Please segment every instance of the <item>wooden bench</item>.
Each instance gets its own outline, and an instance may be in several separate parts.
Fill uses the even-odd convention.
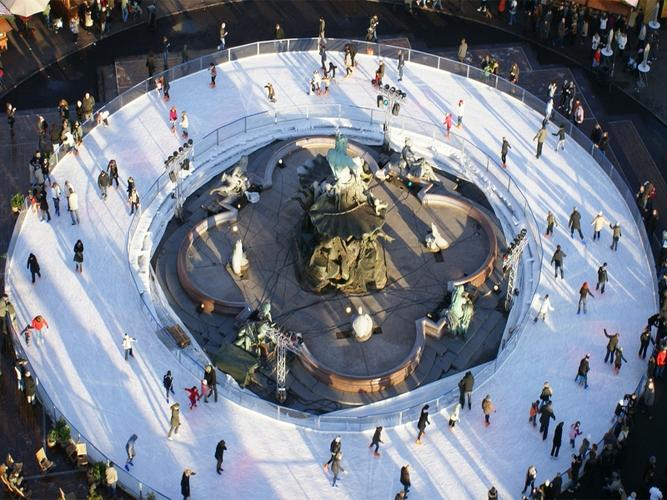
[[[190,339],[187,335],[182,329],[179,325],[171,325],[164,328],[169,333],[176,343],[180,348],[184,348],[190,345],[191,343]]]

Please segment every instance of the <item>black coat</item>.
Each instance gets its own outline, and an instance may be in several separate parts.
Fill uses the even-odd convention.
[[[377,427],[373,436],[372,441],[373,444],[382,442],[381,437],[381,435],[382,429],[378,428]]]
[[[342,443],[341,441],[335,439],[331,441],[330,448],[330,452],[335,455],[341,451]]]
[[[411,486],[410,475],[409,471],[406,465],[401,468],[400,479],[400,481],[402,485],[410,487]]]
[[[422,410],[417,426],[419,430],[424,430],[427,424],[431,425],[430,424],[430,422],[428,418],[428,410]]]
[[[581,216],[579,212],[575,210],[570,216],[568,224],[570,228],[575,229],[580,229],[581,225],[580,220],[581,222]]]
[[[181,493],[183,497],[189,497],[190,495],[190,476],[186,475],[184,471],[181,480]]]
[[[40,266],[38,262],[36,257],[32,254],[31,254],[28,259],[27,263],[27,267],[31,272],[35,273],[39,273],[40,271]]]
[[[211,367],[211,370],[207,371],[205,371],[204,377],[207,382],[208,387],[212,389],[215,387],[217,379],[217,375],[215,369]]]
[[[463,392],[472,392],[474,385],[474,377],[471,372],[467,372],[464,376],[459,383],[459,389]]]
[[[590,368],[588,359],[584,358],[580,362],[578,370],[578,374],[583,376],[587,374]]]
[[[563,426],[561,422],[555,429],[554,432],[553,441],[553,445],[557,446],[561,446],[562,438]]]
[[[546,426],[549,424],[549,419],[554,419],[555,421],[555,416],[552,409],[551,405],[547,405],[541,409],[540,412],[540,423]]]
[[[226,451],[227,450],[226,445],[224,439],[217,444],[215,452],[215,458],[219,460],[222,460],[224,456],[224,451]]]

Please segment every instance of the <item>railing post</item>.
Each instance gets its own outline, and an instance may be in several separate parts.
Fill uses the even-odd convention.
[[[488,174],[489,168],[489,159],[487,156],[486,161],[486,170]]]
[[[526,93],[525,89],[522,89],[522,96],[521,98],[522,104],[525,100],[525,93]]]
[[[466,74],[466,78],[469,79],[470,67],[470,65],[466,65],[466,70],[467,68]]]
[[[259,42],[256,42],[256,48],[257,46],[256,54],[259,55],[260,51],[260,46]]]
[[[437,62],[438,60],[437,69],[440,70],[441,68],[441,57],[438,57]]]
[[[498,77],[499,76],[495,75],[495,82],[494,86],[497,90],[498,84]]]
[[[219,146],[220,142],[219,144],[219,134],[220,128],[216,129],[216,146]]]

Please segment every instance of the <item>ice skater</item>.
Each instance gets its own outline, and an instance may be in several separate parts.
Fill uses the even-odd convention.
[[[128,360],[128,356],[133,357],[133,343],[137,342],[136,338],[130,337],[129,334],[125,333],[122,340],[122,346],[124,350],[124,356],[126,361]]]
[[[127,458],[126,462],[124,467],[126,471],[130,470],[129,466],[132,465],[133,467],[133,460],[136,455],[135,446],[136,441],[139,437],[135,434],[132,435],[127,442],[125,447]]]
[[[646,359],[647,350],[650,344],[656,344],[651,335],[650,326],[646,326],[642,332],[640,336],[640,347],[638,355],[641,359]]]
[[[27,262],[27,267],[31,274],[31,278],[33,285],[35,282],[35,276],[41,277],[40,266],[36,256],[32,253],[30,253]]]
[[[562,441],[562,437],[564,422],[560,421],[555,428],[552,442],[551,457],[558,458],[558,454],[561,446]]]
[[[178,117],[177,110],[175,106],[170,107],[169,116],[169,121],[171,133],[175,135],[176,131],[176,123],[178,119]]]
[[[376,457],[380,456],[379,449],[379,445],[383,442],[381,438],[381,434],[383,429],[382,425],[375,428],[374,436],[373,434],[371,445],[370,443],[369,448],[375,446],[374,455]]]
[[[191,410],[197,406],[197,402],[201,399],[201,395],[198,389],[195,385],[190,388],[185,388],[185,390],[188,394],[188,398],[190,402],[190,406],[189,409]]]
[[[464,112],[465,110],[464,106],[464,102],[461,98],[458,103],[457,108],[457,123],[456,127],[460,129],[463,125]]]
[[[592,220],[591,224],[594,230],[593,237],[593,241],[600,239],[601,230],[609,223],[603,216],[602,212],[598,212],[596,216]]]
[[[338,452],[332,457],[331,470],[333,475],[332,482],[332,487],[337,487],[337,483],[339,476],[341,472],[345,472],[341,464],[342,456],[342,452]]]
[[[584,384],[584,389],[588,389],[587,376],[590,369],[590,355],[586,354],[584,358],[580,361],[577,374],[574,381],[580,385]]]
[[[205,396],[205,402],[207,402],[212,393],[214,396],[214,400],[217,404],[218,399],[217,378],[217,374],[215,368],[210,364],[205,367],[204,373],[204,377],[207,383],[209,391]]]
[[[536,322],[540,319],[544,322],[548,313],[554,311],[553,307],[550,300],[549,294],[545,294],[544,298],[543,298],[538,310],[536,317],[534,318],[534,322]]]
[[[551,419],[555,420],[555,417],[552,406],[552,404],[549,400],[539,411],[540,415],[539,419],[540,423],[540,427],[539,432],[543,433],[542,434],[542,439],[546,440],[548,433],[550,422]]]
[[[565,125],[561,123],[558,130],[554,133],[552,133],[553,136],[557,136],[558,140],[556,144],[555,149],[556,153],[560,149],[564,150],[565,148],[565,137],[566,139]]]
[[[569,443],[571,447],[571,449],[575,449],[576,439],[577,437],[582,434],[580,427],[581,426],[580,421],[577,421],[571,425],[569,435]]]
[[[491,400],[491,396],[487,394],[482,402],[482,409],[484,414],[485,422],[485,426],[489,427],[490,423],[490,415],[495,412],[495,406]]]
[[[216,472],[220,475],[224,470],[222,466],[224,459],[224,453],[227,449],[226,445],[225,440],[220,440],[216,446],[215,452],[216,464]]]
[[[589,287],[588,282],[584,282],[581,287],[579,291],[579,298],[578,305],[577,314],[580,314],[582,307],[585,315],[587,312],[587,296],[595,297],[591,292]]]
[[[459,402],[463,408],[465,405],[466,398],[468,403],[468,409],[471,410],[471,397],[474,386],[474,376],[471,371],[467,371],[462,379],[460,380],[458,385],[459,389]]]
[[[180,419],[180,407],[179,403],[175,403],[171,405],[170,428],[168,432],[168,440],[172,440],[172,434],[177,435],[181,424]]]
[[[547,138],[548,134],[546,129],[544,125],[537,131],[533,141],[537,141],[536,152],[536,158],[539,159],[542,154],[543,145]]]
[[[597,277],[596,290],[600,289],[600,293],[604,295],[606,283],[608,282],[607,263],[604,261],[603,265],[598,268],[597,273]]]
[[[191,494],[190,483],[190,477],[197,474],[189,468],[184,470],[181,479],[181,495],[183,496],[183,500],[188,500]]]
[[[547,226],[545,234],[545,236],[548,236],[553,235],[554,226],[557,226],[558,224],[554,214],[550,211],[548,211],[546,219]]]
[[[539,407],[540,403],[538,399],[531,404],[531,406],[529,412],[529,423],[532,423],[533,427],[536,427],[537,415],[539,411]]]
[[[422,444],[421,438],[425,433],[425,429],[427,425],[430,425],[429,416],[429,406],[427,403],[421,410],[421,411],[417,426],[419,432],[416,440],[416,444]]]
[[[603,328],[603,332],[608,341],[606,348],[606,354],[604,359],[604,363],[613,363],[614,354],[619,343],[620,338],[620,334],[621,333],[617,332],[612,335],[608,334],[607,330]]]
[[[570,229],[572,239],[575,230],[578,231],[581,240],[583,241],[584,237],[581,228],[581,214],[578,212],[577,207],[574,207],[572,212],[569,217],[568,226]]]
[[[405,464],[407,465],[402,466],[400,472],[400,482],[403,487],[403,491],[404,495],[403,498],[407,499],[408,495],[411,485],[410,472],[410,468],[409,464]]]
[[[27,345],[30,346],[30,337],[33,331],[35,331],[37,339],[36,341],[39,345],[44,343],[44,339],[42,331],[44,329],[49,330],[49,325],[46,319],[40,315],[36,315],[31,321],[25,328],[21,333],[25,335]]]
[[[537,472],[535,466],[531,465],[528,469],[526,473],[525,481],[524,486],[522,492],[522,496],[526,490],[530,485],[530,491],[533,491],[535,481],[537,476]]]
[[[340,436],[336,436],[330,444],[330,457],[328,461],[323,465],[325,472],[334,460],[335,456],[341,451],[342,447],[341,438]]]
[[[501,153],[501,157],[502,167],[505,168],[507,167],[507,155],[511,146],[505,137],[502,138]]]
[[[272,103],[276,103],[276,98],[275,91],[273,86],[270,82],[266,82],[268,83],[263,87],[268,90],[267,91],[267,96],[268,100]]]
[[[169,397],[170,393],[175,396],[175,392],[173,386],[173,378],[172,374],[170,370],[168,370],[166,374],[163,377],[163,387],[165,388],[166,394],[166,400],[168,404],[169,402]]]
[[[617,347],[615,352],[614,367],[614,372],[617,376],[619,374],[622,366],[623,361],[624,362],[628,363],[627,362],[623,355],[623,348],[619,346],[620,347]]]
[[[83,269],[84,255],[84,246],[80,238],[75,244],[73,249],[74,255],[73,260],[75,263],[75,271],[81,273],[82,273]]]
[[[455,427],[460,417],[460,413],[461,405],[460,403],[456,403],[451,413],[450,412],[449,420],[448,424],[450,429],[453,430]]]
[[[616,223],[612,225],[610,223],[610,227],[612,231],[612,243],[610,247],[613,251],[617,251],[618,247],[618,243],[622,235],[621,232],[621,227],[619,222],[616,222]]]
[[[563,252],[560,245],[557,245],[556,249],[552,257],[551,262],[554,266],[554,277],[557,278],[558,276],[558,272],[560,269],[561,279],[564,279],[563,269],[564,259],[567,255]]]

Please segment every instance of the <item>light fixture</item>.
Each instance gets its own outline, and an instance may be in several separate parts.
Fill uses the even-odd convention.
[[[236,232],[238,231],[238,227],[237,225],[233,225],[232,228],[232,232]]]
[[[351,306],[347,306],[345,309],[345,311],[347,314],[351,314],[352,310]]]

